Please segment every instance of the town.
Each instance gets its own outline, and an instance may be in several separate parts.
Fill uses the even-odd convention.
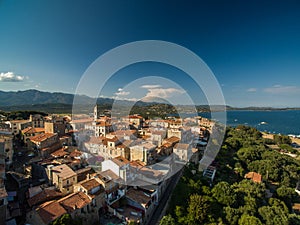
[[[100,113],[97,104],[90,115],[50,115],[32,114],[27,120],[6,120],[2,116],[0,134],[1,170],[0,189],[0,224],[49,224],[67,215],[74,220],[80,220],[84,224],[151,224],[156,223],[164,215],[154,216],[158,206],[164,207],[169,196],[180,178],[184,165],[191,163],[197,166],[204,152],[216,122],[203,117],[183,118],[170,117],[162,119],[152,119],[136,114],[115,118]],[[209,180],[213,181],[217,168],[212,164],[203,171],[203,175]]]

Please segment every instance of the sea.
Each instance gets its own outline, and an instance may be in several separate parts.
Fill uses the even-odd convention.
[[[272,133],[289,135],[293,135],[297,136],[300,135],[300,110],[281,110],[259,111],[244,111],[238,110],[236,111],[227,111],[227,125],[234,127],[241,124],[251,126],[256,128],[261,131]],[[209,118],[211,117],[210,113],[199,113],[199,115],[205,117]]]

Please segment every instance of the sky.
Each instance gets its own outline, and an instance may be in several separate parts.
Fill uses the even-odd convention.
[[[227,105],[239,107],[251,106],[300,107],[300,1],[292,1],[190,1],[89,1],[54,0],[50,1],[30,0],[26,1],[0,0],[0,91],[12,91],[34,89],[53,92],[75,93],[83,75],[97,58],[114,48],[127,43],[144,40],[161,40],[174,43],[189,49],[203,60],[215,76],[222,90]],[[105,84],[100,93],[101,96],[132,100],[157,98],[159,97],[167,101],[174,101],[178,104],[186,104],[186,94],[197,104],[206,104],[207,100],[203,91],[185,72],[173,66],[155,62],[142,62],[126,66],[115,73]],[[87,96],[92,93],[87,88]],[[156,79],[149,79],[152,75]]]

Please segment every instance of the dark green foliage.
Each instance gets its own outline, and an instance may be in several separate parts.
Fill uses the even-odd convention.
[[[287,145],[291,144],[291,140],[288,136],[284,135],[274,135],[274,142],[279,145],[284,144],[289,144]]]
[[[193,225],[203,224],[205,220],[208,215],[210,205],[209,198],[206,196],[204,196],[196,194],[192,194],[190,197],[189,205],[187,211],[187,217],[186,215],[187,221],[186,219],[186,224]]]
[[[46,116],[47,114],[43,112],[35,111],[14,111],[12,112],[1,112],[2,115],[6,116],[8,120],[25,120],[29,119],[29,117],[30,115],[39,114],[43,116]]]
[[[260,215],[263,219],[263,220],[266,225],[271,225],[275,224],[282,225],[288,225],[288,210],[285,204],[281,201],[277,199],[272,199],[272,197],[269,201],[269,205],[268,206],[264,206],[258,209]]]
[[[229,184],[226,182],[219,182],[212,190],[212,195],[217,201],[219,203],[223,205],[228,205],[226,206],[234,205],[236,201],[236,194]]]
[[[218,165],[213,187],[208,186],[199,174],[193,175],[187,167],[183,175],[172,196],[169,212],[175,220],[175,224],[194,224],[215,225],[219,224],[240,225],[251,225],[274,224],[278,225],[295,224],[300,224],[300,217],[292,213],[291,208],[293,202],[299,202],[299,198],[295,192],[295,186],[300,177],[300,165],[299,161],[289,156],[280,153],[267,147],[261,133],[254,128],[239,125],[236,129],[232,128],[227,129],[224,142],[215,160]],[[244,174],[251,171],[256,172],[262,175],[264,183],[255,183],[244,178]],[[269,187],[274,191],[273,198],[269,199],[266,196],[266,192]],[[281,142],[288,142],[287,137],[279,138]]]
[[[161,220],[159,224],[160,225],[175,225],[175,221],[173,217],[169,214],[165,216],[161,219]]]
[[[260,222],[259,218],[245,214],[243,214],[239,220],[238,223],[238,225],[262,225],[261,220]]]
[[[68,214],[64,214],[64,215],[50,223],[50,225],[83,225],[82,221],[80,220],[82,219],[74,219]]]

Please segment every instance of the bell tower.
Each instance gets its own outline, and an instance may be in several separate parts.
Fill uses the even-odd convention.
[[[98,118],[98,107],[97,103],[94,107],[94,122],[96,122]]]

